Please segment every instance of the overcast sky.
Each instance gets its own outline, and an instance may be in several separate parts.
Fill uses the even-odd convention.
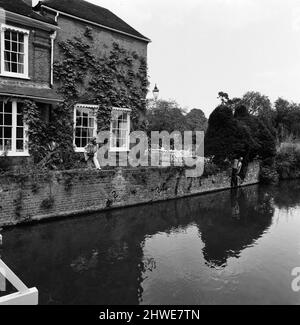
[[[252,90],[259,91],[269,96],[273,100],[280,96],[300,103],[300,0],[139,0],[88,0],[111,10],[143,34],[153,40],[149,47],[149,74],[151,83],[151,90],[157,82],[163,99],[175,99],[181,105],[189,109],[200,108],[208,115],[218,103],[217,97],[218,91],[224,91],[235,97],[240,96],[247,91]]]

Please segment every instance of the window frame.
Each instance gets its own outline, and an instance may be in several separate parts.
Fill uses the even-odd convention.
[[[1,63],[1,69],[0,76],[10,77],[24,79],[29,79],[29,39],[30,31],[28,30],[4,24],[0,24],[1,30],[0,29],[1,36],[1,53],[0,57]],[[24,73],[17,73],[13,72],[5,71],[5,62],[4,58],[5,46],[5,31],[8,31],[6,30],[14,31],[18,33],[22,33],[24,36]]]
[[[121,108],[113,107],[111,112],[110,131],[110,151],[113,152],[128,152],[130,149],[130,141],[131,121],[131,114],[132,110],[127,108]],[[127,124],[126,143],[126,147],[114,147],[112,146],[113,140],[112,141],[113,131],[113,115],[115,112],[119,112],[120,114],[127,113]]]
[[[93,135],[95,137],[97,137],[97,111],[99,108],[99,106],[97,105],[80,104],[76,104],[74,108],[74,130],[73,143],[75,150],[75,152],[82,153],[86,152],[85,151],[85,147],[77,147],[76,144],[76,131],[77,123],[76,125],[77,119],[77,115],[76,113],[78,109],[87,109],[90,111],[94,112],[93,116],[94,120],[94,124]]]
[[[12,106],[12,150],[8,151],[7,152],[6,156],[11,157],[28,157],[30,156],[28,148],[28,126],[27,124],[23,122],[24,134],[24,149],[22,152],[16,150],[17,142],[17,105],[19,101],[15,100],[11,100]],[[1,157],[5,153],[5,149],[4,151],[0,150],[0,155]],[[2,105],[4,105],[6,101],[2,101]]]

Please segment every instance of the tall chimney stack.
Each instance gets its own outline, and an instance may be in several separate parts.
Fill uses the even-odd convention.
[[[32,0],[23,0],[24,4],[25,3],[32,8]]]

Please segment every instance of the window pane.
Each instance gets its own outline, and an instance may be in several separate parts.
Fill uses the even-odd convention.
[[[17,114],[23,114],[23,103],[18,102],[17,105]]]
[[[4,117],[3,113],[0,113],[0,126],[2,126],[4,121]],[[1,134],[0,132],[0,136],[1,138]]]
[[[89,128],[88,131],[88,138],[91,139],[93,138],[94,134],[94,130],[91,128]]]
[[[24,54],[18,54],[18,63],[23,64],[24,62]]]
[[[2,138],[1,140],[1,132],[0,135],[0,151],[4,151],[3,140]],[[1,129],[1,128],[0,127],[0,129]]]
[[[3,149],[7,150],[11,150],[12,148],[11,143],[11,139],[4,139],[4,144],[5,148]]]
[[[18,38],[19,36],[18,40],[20,43],[24,43],[24,34],[20,33],[18,33]]]
[[[12,63],[11,66],[11,72],[17,73],[18,71],[18,65],[16,63]]]
[[[88,118],[85,118],[84,116],[83,120],[83,124],[81,124],[85,127],[88,127]]]
[[[24,141],[22,140],[17,140],[16,143],[16,147],[17,151],[24,151]]]
[[[77,117],[76,122],[76,126],[77,126],[81,127],[82,125],[82,117]]]
[[[4,53],[4,60],[7,61],[11,61],[11,59],[10,52],[6,51]]]
[[[10,72],[11,70],[11,63],[6,61],[5,62],[5,66],[4,67],[5,71]]]
[[[16,136],[18,139],[22,139],[24,136],[24,128],[22,128],[18,127],[17,129]]]
[[[81,142],[79,137],[76,137],[75,139],[75,143],[76,147],[79,147],[80,149],[81,145]]]
[[[83,138],[87,138],[88,136],[88,129],[86,128],[82,128],[82,136]]]
[[[21,115],[17,115],[17,126],[23,126],[23,116]]]
[[[4,125],[9,126],[13,125],[12,124],[12,114],[5,114],[4,117]]]
[[[6,40],[5,41],[5,50],[10,51],[11,50],[10,45],[11,45],[10,41]]]
[[[4,112],[8,113],[12,113],[12,104],[13,103],[9,102],[5,104],[4,105]]]
[[[16,65],[18,66],[18,73],[23,74],[24,74],[24,66],[25,65],[21,64]]]
[[[11,138],[12,136],[12,128],[10,127],[4,127],[4,138]]]
[[[81,147],[85,147],[88,143],[88,141],[85,137],[84,139],[83,137]]]
[[[11,35],[10,31],[5,31],[5,38],[6,40],[10,40],[10,35],[11,37],[10,33]]]
[[[11,52],[11,61],[15,63],[17,62],[17,53]]]
[[[18,33],[13,31],[11,33],[11,37],[12,41],[13,41],[17,42],[18,40]]]
[[[24,53],[24,44],[23,43],[19,43],[18,46],[18,52],[20,53]]]
[[[94,118],[89,118],[89,127],[92,127],[93,129],[94,125]]]
[[[79,138],[80,138],[81,134],[81,129],[80,128],[76,128],[75,131],[75,136]]]
[[[18,43],[14,42],[11,42],[11,51],[16,52],[18,52]]]

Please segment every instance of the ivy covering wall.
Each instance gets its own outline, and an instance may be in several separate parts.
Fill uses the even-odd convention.
[[[97,120],[98,131],[109,130],[110,125],[111,111],[113,107],[128,108],[132,109],[131,118],[132,129],[145,130],[146,97],[148,89],[147,63],[146,58],[140,56],[134,51],[129,51],[123,48],[117,43],[113,43],[112,49],[108,54],[98,57],[93,49],[93,39],[91,31],[87,29],[82,38],[75,38],[59,43],[60,55],[60,60],[54,63],[54,76],[57,92],[65,99],[63,103],[52,108],[49,121],[44,121],[36,104],[31,101],[26,101],[24,105],[24,121],[29,127],[29,151],[35,162],[49,169],[59,169],[74,168],[79,158],[74,152],[73,141],[74,127],[73,123],[74,107],[76,103],[98,105]]]

